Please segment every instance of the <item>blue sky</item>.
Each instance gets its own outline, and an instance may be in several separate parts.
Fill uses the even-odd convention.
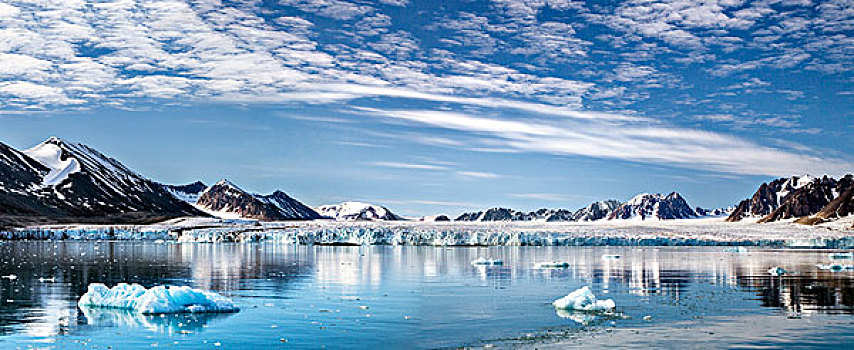
[[[92,145],[143,174],[165,183],[210,182],[225,177],[251,191],[269,192],[280,188],[313,206],[352,199],[375,202],[407,215],[459,212],[488,206],[577,208],[599,199],[627,199],[640,192],[682,192],[693,205],[712,207],[732,205],[770,178],[806,173],[839,175],[854,170],[854,108],[854,9],[851,1],[637,1],[615,2],[548,0],[514,1],[371,1],[315,0],[244,1],[0,1],[0,141],[23,149],[54,135]]]

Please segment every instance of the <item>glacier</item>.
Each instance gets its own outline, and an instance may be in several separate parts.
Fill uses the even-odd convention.
[[[78,304],[81,308],[86,307],[94,307],[127,310],[132,310],[141,314],[207,313],[236,312],[240,309],[229,299],[215,293],[195,289],[185,286],[155,286],[149,289],[137,284],[119,283],[111,289],[100,283],[93,283],[88,286],[87,292],[79,299]]]
[[[593,311],[604,311],[613,310],[616,306],[615,302],[612,299],[600,300],[593,294],[589,287],[585,286],[574,291],[562,298],[558,299],[553,302],[553,306],[557,309],[564,310]]]
[[[748,247],[852,249],[854,245],[854,236],[851,231],[831,226],[808,226],[784,222],[759,224],[742,222],[736,223],[725,222],[721,219],[693,219],[662,221],[624,221],[556,223],[538,222],[417,222],[413,221],[393,222],[339,222],[333,221],[265,222],[256,220],[204,218],[180,218],[159,223],[146,225],[65,225],[37,226],[21,229],[0,230],[0,239],[17,240],[162,240],[167,242],[190,243],[263,242],[283,244],[322,245],[406,245],[429,246],[723,246],[734,252],[746,252]]]

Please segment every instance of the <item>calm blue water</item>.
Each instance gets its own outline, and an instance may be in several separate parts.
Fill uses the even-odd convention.
[[[17,279],[0,279],[0,348],[137,348],[168,347],[197,348],[371,348],[518,347],[614,346],[663,347],[785,347],[798,346],[844,348],[854,339],[854,273],[820,271],[813,265],[828,262],[827,251],[751,250],[747,253],[728,253],[719,248],[492,247],[488,248],[378,247],[321,247],[266,244],[167,244],[147,242],[4,242],[0,247],[0,275],[16,274]],[[75,303],[90,282],[188,285],[218,292],[233,299],[242,309],[239,313],[214,315],[144,316],[115,310],[79,310]],[[617,316],[558,313],[549,303],[586,284],[598,295],[617,301]],[[554,270],[534,269],[535,262],[567,260],[571,268]],[[503,258],[504,266],[486,267],[472,266],[470,262],[479,257]],[[770,266],[782,266],[795,273],[782,278],[767,275]],[[601,258],[605,254],[621,255],[616,261]]]

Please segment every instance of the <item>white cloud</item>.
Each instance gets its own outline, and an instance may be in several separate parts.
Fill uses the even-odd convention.
[[[501,175],[489,172],[471,171],[460,171],[456,174],[463,177],[466,177],[480,179],[494,179],[501,178]]]
[[[854,164],[849,160],[816,157],[793,151],[766,146],[723,134],[659,125],[641,125],[624,123],[575,120],[524,121],[493,117],[485,117],[453,112],[426,110],[370,110],[372,114],[429,126],[468,132],[491,138],[498,145],[520,151],[617,159],[637,162],[666,165],[734,174],[787,176],[796,173],[818,173],[841,174],[851,170]]]
[[[380,161],[367,163],[370,165],[374,166],[391,168],[402,169],[425,170],[447,170],[448,167],[441,165],[433,164],[411,163]]]

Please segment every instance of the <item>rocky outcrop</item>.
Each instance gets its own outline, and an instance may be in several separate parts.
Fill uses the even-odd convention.
[[[815,224],[843,217],[854,214],[854,177],[849,175],[839,180],[836,187],[835,192],[840,193],[836,197],[820,210],[812,216],[806,216],[797,220],[798,223],[811,224]]]

